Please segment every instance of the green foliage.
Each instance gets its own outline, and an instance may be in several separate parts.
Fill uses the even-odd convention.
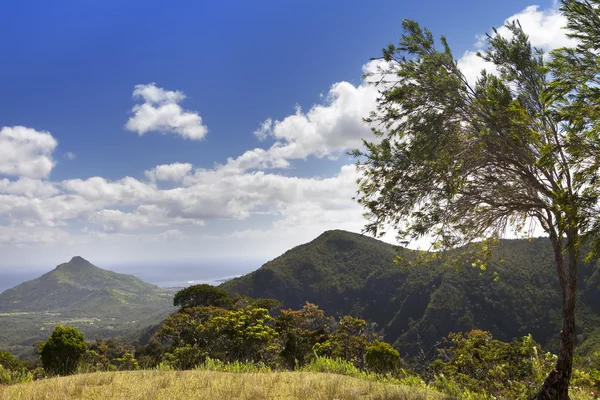
[[[489,332],[474,330],[465,335],[461,333],[449,335],[449,347],[439,349],[439,358],[433,363],[431,367],[436,376],[435,387],[439,390],[453,395],[456,388],[483,395],[514,399],[525,399],[534,395],[546,376],[552,369],[557,356],[543,352],[541,346],[534,341],[529,335],[509,343],[494,340]]]
[[[366,361],[366,368],[377,373],[386,373],[396,370],[400,365],[400,353],[388,343],[376,340],[368,346],[366,350],[365,363]]]
[[[522,236],[533,235],[525,227],[535,221],[547,233],[552,244],[562,306],[562,330],[556,367],[545,382],[540,398],[567,398],[576,336],[575,314],[580,253],[587,249],[586,259],[590,260],[600,252],[600,172],[600,123],[600,95],[598,89],[600,78],[600,1],[563,0],[562,5],[572,36],[579,39],[575,47],[556,50],[550,63],[541,50],[533,48],[519,21],[506,22],[507,36],[496,31],[487,37],[486,48],[477,55],[494,66],[496,75],[482,71],[475,83],[463,74],[444,36],[438,49],[431,32],[410,20],[403,20],[404,31],[397,46],[391,44],[384,49],[377,80],[373,84],[382,86],[377,101],[377,109],[365,120],[373,125],[374,141],[364,140],[365,150],[353,150],[360,176],[358,202],[366,208],[367,232],[380,236],[387,229],[395,230],[400,241],[406,243],[431,235],[433,250],[462,248],[476,256],[471,265],[486,270],[491,248],[508,229]],[[448,254],[436,253],[431,258]]]
[[[206,358],[205,361],[194,369],[198,370],[241,373],[256,373],[271,372],[273,369],[262,362],[257,363],[236,361],[230,362],[226,362],[216,359]]]
[[[54,330],[52,334],[40,348],[40,353],[43,366],[48,373],[54,374],[67,375],[75,372],[80,361],[87,348],[84,336],[80,331],[72,327],[58,325]]]
[[[108,339],[97,339],[94,343],[90,345],[88,350],[83,354],[79,369],[81,371],[87,372],[100,371],[135,370],[140,368],[139,364],[134,355],[134,347],[129,344],[124,344],[115,338]]]
[[[206,356],[228,362],[238,361],[267,362],[275,362],[281,349],[279,339],[279,334],[272,328],[273,320],[266,309],[249,307],[229,310],[216,307],[192,307],[171,315],[165,322],[158,334],[158,338],[170,346],[170,350],[165,354],[165,360],[170,360],[173,356],[178,360],[181,356],[176,353],[178,348],[186,348],[185,368],[201,364]],[[197,358],[190,359],[192,355]]]
[[[21,370],[25,369],[23,363],[18,359],[8,352],[4,351],[0,351],[0,365],[6,370]]]
[[[160,322],[176,309],[172,305],[173,291],[159,288],[130,275],[116,273],[98,268],[80,257],[74,257],[70,262],[62,264],[38,278],[26,282],[0,293],[0,311],[3,315],[3,323],[0,332],[0,348],[7,349],[20,358],[30,357],[30,348],[29,344],[39,339],[45,339],[56,325],[67,325],[76,327],[87,337],[105,337],[118,336],[138,330],[143,327]]]
[[[318,355],[312,359],[310,363],[305,366],[302,370],[314,372],[332,373],[350,376],[358,378],[365,378],[369,376],[369,373],[362,370],[354,365],[354,363],[338,358],[331,358]]]
[[[136,349],[135,353],[135,357],[138,361],[141,367],[145,369],[153,368],[161,362],[164,351],[163,347],[159,340],[155,337],[151,337],[147,344],[144,346],[140,346]]]
[[[423,351],[429,360],[434,354],[433,347],[450,332],[469,331],[476,328],[492,332],[495,338],[506,341],[529,334],[550,351],[558,352],[558,333],[561,328],[561,299],[555,292],[559,284],[550,240],[542,238],[527,240],[499,240],[485,270],[474,267],[460,256],[460,250],[445,252],[443,256],[452,266],[445,266],[442,261],[433,259],[410,267],[392,262],[399,253],[406,262],[417,259],[418,254],[359,234],[341,231],[328,231],[311,242],[293,249],[246,276],[226,282],[222,287],[234,294],[242,293],[278,298],[286,308],[299,309],[308,300],[335,317],[350,315],[376,323],[383,331],[385,340],[394,344],[404,357],[412,358]],[[597,346],[590,341],[600,337],[600,330],[594,332],[600,324],[600,307],[598,301],[600,274],[593,259],[590,263],[579,263],[580,300],[577,305],[578,324],[581,336],[581,354],[591,353]],[[286,365],[295,362],[292,355]],[[309,275],[305,270],[314,271]]]
[[[0,351],[0,385],[7,384],[23,383],[31,381],[33,378],[33,374],[26,369],[22,362],[9,353],[4,351]]]
[[[239,310],[231,310],[227,314],[210,319],[204,323],[204,327],[211,335],[219,348],[222,360],[232,362],[236,360],[257,362],[261,361],[269,363],[275,361],[281,349],[279,341],[279,335],[272,327],[273,319],[265,308],[244,308]]]
[[[177,370],[184,370],[191,369],[199,365],[206,357],[206,352],[198,346],[186,344],[185,345],[176,347],[165,353],[163,359],[163,363]]]
[[[181,290],[175,294],[173,301],[173,306],[179,306],[181,309],[193,307],[205,307],[210,306],[227,308],[231,305],[232,301],[227,291],[207,284],[201,284],[197,285],[193,285]]]
[[[280,314],[275,320],[275,328],[279,333],[282,339],[283,347],[281,354],[282,359],[288,368],[302,367],[311,355],[313,347],[317,344],[325,342],[329,337],[335,326],[334,318],[325,316],[324,311],[314,304],[307,303],[299,310],[281,310]]]
[[[9,369],[5,368],[0,364],[0,385],[7,385],[11,384],[24,383],[32,381],[34,377],[32,373],[24,369]]]
[[[322,343],[316,343],[313,349],[316,355],[325,356],[335,359],[341,359],[353,363],[362,369],[365,369],[365,358],[368,348],[378,337],[373,331],[371,326],[364,320],[349,316],[343,316],[335,329],[327,340]]]
[[[140,369],[140,365],[132,353],[126,352],[122,357],[118,357],[113,360],[113,362],[116,366],[118,370],[136,370]]]

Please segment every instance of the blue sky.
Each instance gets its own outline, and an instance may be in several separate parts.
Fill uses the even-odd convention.
[[[462,1],[371,1],[227,1],[211,2],[189,1],[5,1],[0,3],[0,55],[0,167],[0,246],[4,255],[0,268],[49,268],[78,254],[99,265],[153,262],[245,261],[253,268],[293,246],[310,240],[326,229],[342,228],[360,232],[363,223],[360,208],[351,200],[356,174],[345,151],[360,145],[360,139],[370,133],[360,120],[374,104],[375,89],[360,79],[362,73],[375,66],[368,59],[379,56],[381,48],[399,37],[402,18],[415,19],[438,35],[446,35],[466,74],[474,77],[483,64],[474,56],[479,36],[517,15],[537,46],[549,49],[565,43],[560,27],[563,21],[553,1]]]

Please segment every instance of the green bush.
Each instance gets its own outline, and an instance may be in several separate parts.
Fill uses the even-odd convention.
[[[5,370],[9,370],[13,371],[26,369],[22,362],[18,359],[8,352],[4,351],[0,351],[0,364]]]
[[[21,383],[25,383],[33,380],[33,374],[25,369],[19,369],[13,370],[7,369],[0,365],[0,385],[12,384]]]
[[[375,340],[375,341],[368,346],[365,358],[366,366],[368,370],[379,373],[386,373],[394,371],[400,364],[400,353],[388,343]]]
[[[549,353],[543,353],[540,345],[533,340],[530,335],[509,343],[493,340],[490,333],[478,330],[474,330],[465,335],[461,333],[448,335],[450,339],[449,347],[439,350],[439,358],[431,366],[436,376],[434,383],[435,388],[452,396],[461,391],[477,394],[485,398],[489,396],[498,398],[525,399],[534,395],[541,385],[545,377],[553,367],[555,362],[555,356]]]
[[[122,357],[118,357],[112,360],[113,364],[117,367],[118,370],[136,370],[140,369],[140,366],[132,353],[126,352]]]
[[[39,351],[44,369],[51,374],[69,375],[75,372],[79,363],[87,348],[84,336],[77,328],[58,325],[45,343],[41,347]]]
[[[206,352],[201,349],[197,346],[187,345],[177,347],[164,354],[163,360],[164,364],[169,365],[175,369],[180,370],[184,370],[191,369],[201,364],[206,359]]]

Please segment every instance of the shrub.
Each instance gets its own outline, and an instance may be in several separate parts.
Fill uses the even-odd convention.
[[[8,352],[4,351],[0,351],[0,365],[6,370],[24,370],[25,368],[22,362],[18,359]]]
[[[42,346],[39,351],[44,369],[51,374],[60,374],[67,375],[75,372],[80,361],[87,348],[83,334],[77,328],[58,325],[48,339]]]
[[[24,369],[19,369],[13,370],[7,369],[0,365],[0,385],[21,383],[25,383],[33,380],[33,374],[28,371]]]
[[[439,390],[454,396],[456,391],[463,391],[477,393],[484,397],[489,395],[494,397],[516,399],[527,398],[533,395],[542,383],[545,377],[553,367],[555,360],[555,356],[549,353],[543,353],[540,346],[529,335],[510,343],[506,343],[492,339],[491,333],[478,330],[474,330],[465,335],[461,333],[449,335],[450,341],[449,348],[439,349],[439,359],[434,362],[431,367],[436,375],[434,386]]]
[[[206,359],[206,353],[197,346],[187,345],[174,348],[172,351],[165,353],[163,358],[164,364],[169,365],[175,369],[182,370],[191,369],[201,364]]]
[[[400,360],[400,353],[388,343],[375,340],[375,341],[368,346],[365,359],[367,369],[379,373],[385,373],[393,371],[399,366]]]

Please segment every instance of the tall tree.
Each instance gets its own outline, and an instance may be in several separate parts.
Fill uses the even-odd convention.
[[[579,44],[578,48],[557,50],[549,63],[540,50],[533,48],[518,22],[508,23],[509,37],[494,33],[488,37],[486,50],[478,55],[495,66],[494,73],[483,72],[473,85],[461,71],[445,38],[441,38],[441,49],[437,50],[432,33],[410,20],[403,20],[404,33],[396,46],[391,44],[384,50],[376,84],[381,87],[377,108],[367,120],[373,127],[377,141],[365,141],[365,151],[354,150],[360,174],[358,200],[367,210],[367,231],[376,235],[391,227],[402,242],[433,236],[435,249],[447,249],[479,243],[482,248],[511,229],[523,233],[531,221],[536,221],[548,235],[552,244],[562,299],[562,324],[558,361],[538,394],[539,399],[567,399],[575,340],[575,311],[578,263],[582,244],[589,241],[597,251],[600,236],[598,171],[600,166],[598,51],[600,23],[599,1],[563,1],[562,9]]]

